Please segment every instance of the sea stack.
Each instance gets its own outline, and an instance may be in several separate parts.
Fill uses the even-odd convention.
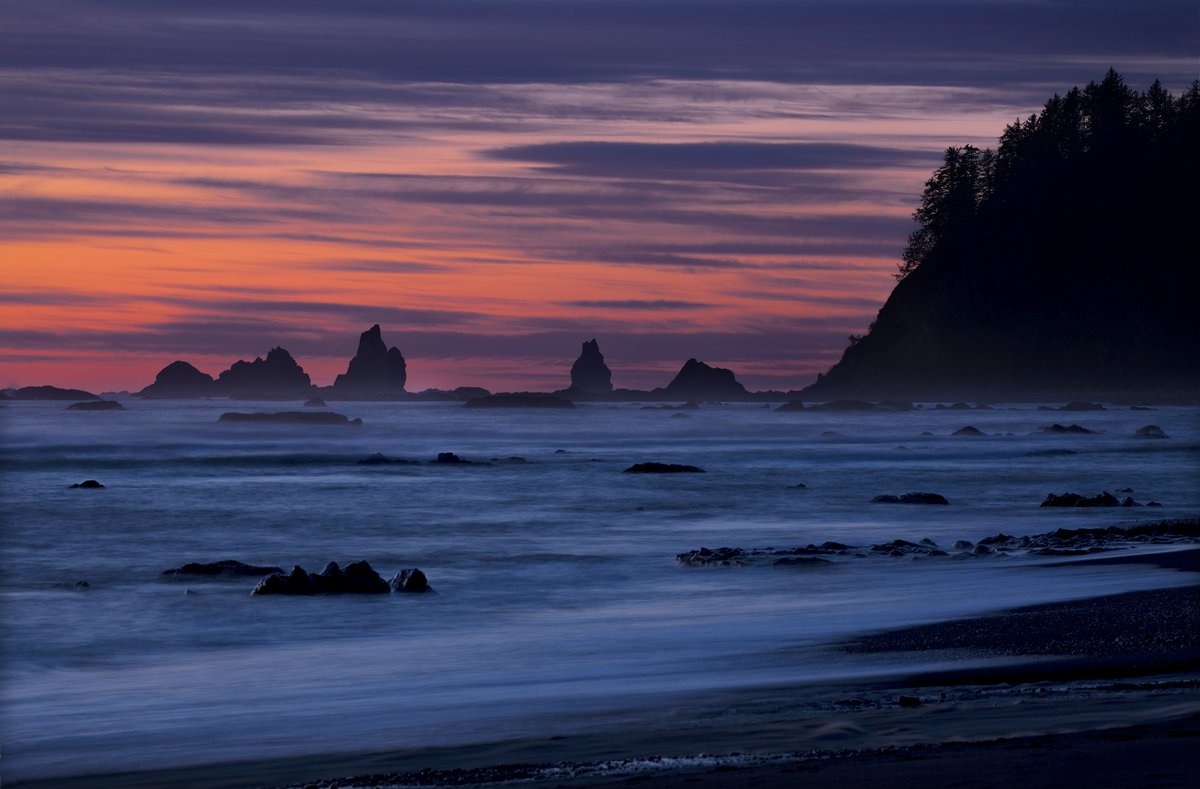
[[[200,397],[214,394],[215,382],[212,377],[200,371],[188,362],[177,360],[163,368],[157,375],[154,382],[141,390],[137,395],[144,398],[177,398]]]
[[[597,340],[593,339],[583,343],[581,353],[572,366],[571,371],[571,390],[583,392],[590,394],[604,394],[612,391],[611,372],[605,363],[604,358],[599,349]]]
[[[338,375],[332,387],[338,396],[355,398],[394,397],[405,393],[406,373],[406,361],[397,347],[388,348],[382,339],[380,326],[376,324],[361,334],[356,354],[350,362],[346,374]]]
[[[239,361],[220,374],[216,386],[219,394],[246,399],[297,399],[310,397],[314,391],[310,378],[287,351],[280,346],[270,350],[266,358],[256,358],[253,362]]]
[[[746,389],[737,381],[733,372],[728,369],[710,366],[692,357],[687,361],[673,380],[662,392],[671,397],[683,400],[740,399],[747,395]]]

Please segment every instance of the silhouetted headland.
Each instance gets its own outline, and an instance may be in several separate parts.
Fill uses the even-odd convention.
[[[995,151],[966,146],[948,148],[943,164],[928,181],[893,292],[864,337],[852,337],[840,361],[803,392],[805,398],[1066,400],[1082,394],[1101,399],[1144,396],[1194,400],[1200,388],[1200,332],[1195,316],[1194,270],[1200,258],[1200,155],[1200,82],[1175,99],[1156,82],[1142,93],[1129,89],[1111,69],[1101,82],[1051,98],[1040,113],[1006,127]]]

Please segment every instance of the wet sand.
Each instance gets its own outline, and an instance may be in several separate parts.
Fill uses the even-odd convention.
[[[473,785],[511,781],[534,787],[589,787],[647,783],[656,787],[887,786],[1196,786],[1200,777],[1200,584],[1016,609],[987,616],[868,635],[830,648],[830,660],[884,662],[896,669],[889,677],[864,681],[712,694],[654,709],[656,725],[647,728],[645,709],[634,716],[637,727],[623,726],[619,717],[594,722],[593,733],[438,749],[323,756],[9,784],[34,787],[259,787],[266,786],[375,787],[410,785]],[[1200,548],[1165,553],[1087,557],[1086,562],[1148,562],[1187,573],[1200,572]],[[940,653],[953,660],[946,671],[911,671],[917,654],[925,665]]]

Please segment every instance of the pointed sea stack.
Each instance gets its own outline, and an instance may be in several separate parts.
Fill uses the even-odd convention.
[[[405,393],[406,373],[406,361],[397,347],[388,348],[382,339],[380,326],[376,324],[361,334],[356,354],[350,362],[346,374],[338,375],[332,388],[337,396],[361,399],[396,397]]]
[[[253,362],[239,361],[220,374],[216,384],[217,393],[243,399],[297,399],[310,397],[314,391],[310,378],[287,351],[280,346],[270,350],[266,358],[256,358]]]
[[[212,377],[200,371],[186,361],[175,361],[162,369],[157,375],[154,382],[138,392],[138,396],[145,398],[183,398],[208,396],[215,393],[215,382]]]
[[[687,361],[673,380],[662,392],[671,397],[683,400],[741,399],[746,397],[747,391],[736,379],[734,373],[728,369],[710,366],[693,358]]]
[[[596,338],[583,343],[581,353],[571,368],[571,390],[592,394],[605,394],[612,391],[611,372],[607,366],[601,353]]]

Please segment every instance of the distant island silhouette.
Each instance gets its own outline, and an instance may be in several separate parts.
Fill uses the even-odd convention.
[[[1200,264],[1200,80],[1177,99],[1156,82],[1143,92],[1132,91],[1111,68],[1102,80],[1051,98],[1040,112],[1006,127],[995,150],[952,146],[927,183],[891,294],[864,336],[853,336],[840,361],[804,390],[749,392],[731,371],[690,358],[667,386],[648,390],[618,389],[596,339],[585,341],[570,371],[570,386],[554,392],[508,392],[496,400],[482,387],[407,392],[407,362],[398,348],[386,346],[378,323],[361,334],[355,355],[331,386],[317,387],[287,350],[276,346],[263,358],[237,361],[214,378],[182,360],[170,363],[137,396],[148,398],[222,397],[275,400],[478,400],[473,407],[546,407],[548,401],[787,401],[787,411],[803,411],[805,400],[826,403],[882,401],[885,411],[920,401],[1077,400],[1081,398],[1195,402],[1200,388],[1200,329],[1195,318],[1196,269]],[[0,399],[96,400],[94,393],[50,386],[0,390]]]

